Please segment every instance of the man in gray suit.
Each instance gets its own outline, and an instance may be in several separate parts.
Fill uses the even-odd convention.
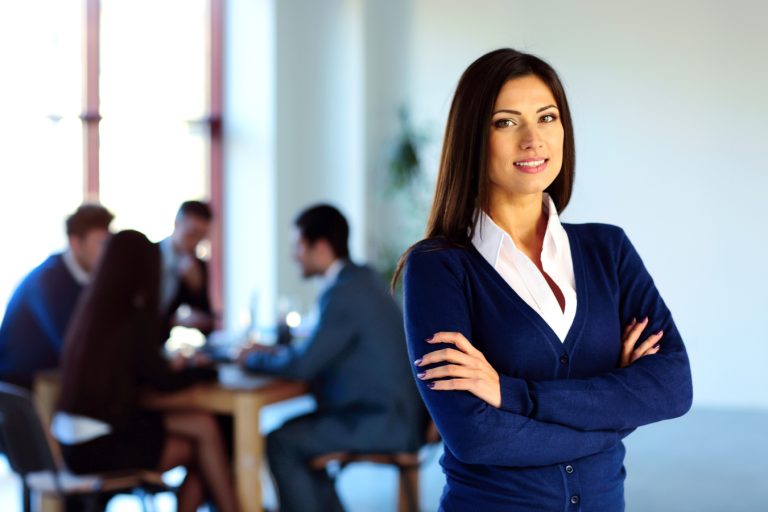
[[[300,346],[256,347],[241,355],[241,361],[246,370],[308,381],[317,403],[316,412],[291,420],[267,437],[267,457],[276,483],[282,512],[343,511],[331,480],[324,471],[312,471],[307,464],[315,456],[338,451],[365,452],[393,452],[417,449],[422,441],[425,412],[411,376],[405,341],[401,311],[373,270],[350,262],[347,245],[348,225],[342,214],[330,205],[318,205],[305,210],[295,221],[298,233],[294,255],[305,277],[322,276],[325,287],[319,298],[320,319],[309,340]]]

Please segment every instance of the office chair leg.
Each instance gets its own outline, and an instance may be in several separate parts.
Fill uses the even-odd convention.
[[[23,512],[31,512],[32,509],[31,504],[31,490],[27,485],[25,481],[23,484],[22,494]]]
[[[399,475],[399,485],[398,508],[399,512],[418,512],[419,508],[419,473],[418,468],[400,468]]]

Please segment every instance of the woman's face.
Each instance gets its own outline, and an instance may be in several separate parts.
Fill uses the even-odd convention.
[[[492,197],[499,194],[512,198],[541,193],[554,181],[562,167],[564,131],[554,97],[548,86],[538,76],[530,75],[507,81],[500,91],[493,110],[489,141],[489,175]]]

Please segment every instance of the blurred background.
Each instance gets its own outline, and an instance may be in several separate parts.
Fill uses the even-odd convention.
[[[156,241],[170,234],[179,202],[193,198],[209,199],[217,214],[209,251],[213,298],[226,329],[273,321],[282,296],[302,312],[311,308],[316,289],[301,280],[290,256],[292,218],[302,207],[320,201],[335,203],[350,220],[352,259],[371,262],[386,275],[403,250],[422,236],[434,184],[443,130],[453,90],[462,71],[479,55],[505,45],[542,56],[558,70],[566,87],[575,124],[577,159],[575,193],[562,218],[568,222],[602,221],[622,226],[636,245],[674,315],[689,349],[694,379],[694,411],[686,418],[641,429],[628,439],[628,510],[765,510],[768,484],[761,463],[767,457],[768,385],[763,358],[768,337],[764,326],[768,280],[765,197],[768,169],[765,158],[768,76],[767,5],[749,0],[668,2],[443,0],[0,0],[0,234],[4,247],[0,272],[0,314],[22,276],[65,242],[63,219],[84,200],[99,200],[115,214],[114,229],[137,228]],[[390,510],[395,491],[351,483],[369,481],[367,469],[351,469],[342,476],[342,495],[352,510]],[[435,462],[427,468],[422,503],[426,510],[434,510],[443,477]],[[7,467],[0,477],[0,503],[17,503]]]

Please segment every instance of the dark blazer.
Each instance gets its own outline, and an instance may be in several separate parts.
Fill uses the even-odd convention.
[[[35,372],[58,367],[65,332],[83,287],[76,281],[66,266],[61,254],[53,254],[28,274],[14,292],[8,304],[0,329],[0,380],[8,381],[30,388]]]
[[[167,327],[166,337],[170,333],[172,321],[176,311],[181,305],[187,305],[192,308],[203,312],[209,315],[213,316],[209,295],[208,270],[206,262],[198,258],[195,258],[196,263],[200,266],[203,276],[203,283],[202,288],[198,291],[194,291],[188,287],[184,281],[180,279],[177,291],[164,315],[165,323]],[[204,334],[208,334],[207,330]]]
[[[401,311],[374,271],[348,262],[341,271],[336,282],[320,296],[320,317],[318,325],[308,341],[298,346],[280,346],[269,352],[253,352],[246,360],[246,368],[252,371],[272,374],[309,381],[320,413],[343,414],[351,421],[358,421],[365,424],[364,435],[373,441],[389,440],[392,449],[411,449],[420,445],[425,411],[410,375],[410,364],[407,353]]]

